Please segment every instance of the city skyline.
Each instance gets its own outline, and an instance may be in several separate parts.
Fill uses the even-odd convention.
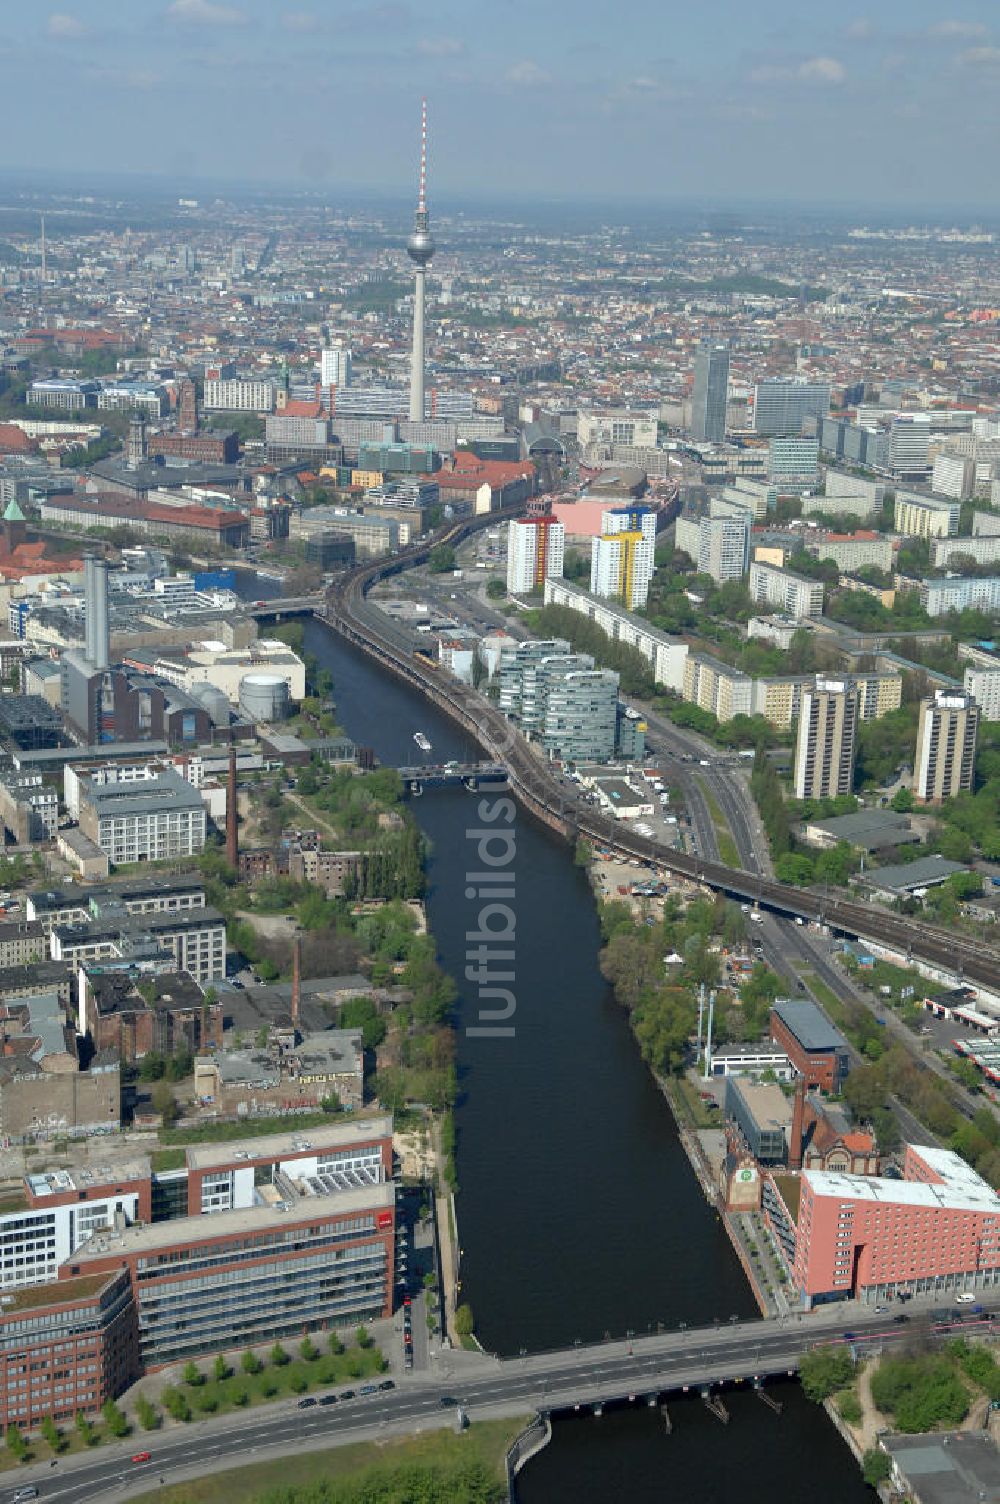
[[[516,0],[498,11],[455,12],[436,0],[418,9],[400,0],[328,13],[311,3],[270,5],[261,0],[98,0],[35,9],[6,18],[0,41],[12,109],[32,121],[32,130],[0,159],[0,169],[87,174],[98,159],[103,173],[144,173],[154,177],[403,192],[412,184],[411,123],[422,95],[430,97],[435,123],[434,177],[440,199],[483,194],[486,182],[497,197],[658,201],[695,199],[907,206],[918,182],[939,184],[935,206],[974,206],[981,193],[979,163],[996,143],[1000,33],[984,0],[967,0],[961,15],[944,19],[928,0],[881,6],[876,20],[861,3],[854,14],[809,17],[783,0],[770,0],[751,15],[730,0],[693,14],[636,0],[627,23],[609,36],[597,6],[549,6],[538,16]],[[304,116],[327,117],[333,91],[339,119],[356,121],[356,130],[302,131]],[[364,127],[373,67],[382,83],[377,131]]]

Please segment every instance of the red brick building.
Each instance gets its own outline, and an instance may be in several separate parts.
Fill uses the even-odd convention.
[[[955,1293],[996,1287],[1000,1282],[1000,1197],[964,1160],[951,1151],[907,1145],[902,1180],[806,1170],[802,1173],[792,1280],[806,1304],[856,1297],[868,1302],[890,1299],[901,1293]]]
[[[828,1021],[819,1008],[811,1001],[779,1000],[773,1006],[770,1016],[770,1037],[785,1053],[808,1087],[834,1094],[839,1092],[851,1066],[847,1041]]]
[[[137,1312],[127,1272],[114,1268],[51,1284],[23,1288],[6,1298],[0,1310],[0,1425],[17,1424],[23,1431],[37,1426],[48,1415],[58,1423],[70,1422],[78,1412],[93,1414],[131,1383],[140,1373]]]

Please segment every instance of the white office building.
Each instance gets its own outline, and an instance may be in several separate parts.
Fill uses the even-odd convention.
[[[255,413],[270,413],[274,410],[276,389],[273,381],[267,380],[233,378],[229,379],[205,379],[203,407],[207,410],[221,410],[244,411]]]
[[[819,475],[818,462],[819,446],[816,438],[802,437],[772,438],[768,447],[768,479],[780,488],[784,486],[794,487],[815,485]]]
[[[966,456],[940,452],[935,458],[932,471],[931,488],[935,494],[958,501],[966,500],[973,495],[976,479],[976,461]]]
[[[627,409],[617,409],[604,411],[580,412],[577,421],[577,438],[581,447],[593,444],[602,446],[623,445],[646,448],[656,448],[658,425],[656,415]]]
[[[754,388],[754,430],[759,434],[771,437],[795,436],[801,434],[803,421],[808,418],[823,419],[830,410],[831,390],[829,383],[813,383],[800,379],[774,378],[757,384]]]
[[[928,455],[930,435],[930,417],[925,413],[894,417],[890,426],[887,463],[890,473],[897,479],[920,479],[926,477],[929,469]]]
[[[340,342],[322,349],[320,363],[320,380],[325,392],[332,386],[338,388],[350,386],[352,372],[352,359],[351,350]]]

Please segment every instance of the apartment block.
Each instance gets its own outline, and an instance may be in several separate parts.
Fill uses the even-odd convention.
[[[159,963],[172,961],[177,970],[187,972],[202,986],[224,977],[226,934],[224,917],[215,909],[204,907],[187,912],[158,914],[144,917],[106,913],[105,917],[76,924],[52,926],[49,938],[51,959],[70,963],[75,967],[91,962],[120,963],[127,968],[140,958]]]
[[[932,698],[923,700],[920,705],[914,771],[914,795],[923,803],[936,804],[972,788],[974,771],[976,741],[980,711],[973,697],[966,692],[937,690]]]
[[[942,498],[922,496],[907,492],[897,492],[895,501],[894,528],[897,533],[920,538],[948,537],[957,535],[959,525],[960,505]]]
[[[962,577],[928,580],[921,587],[921,603],[930,616],[935,617],[965,610],[975,610],[993,614],[1000,609],[1000,577],[994,576],[989,578]]]
[[[1000,534],[965,537],[934,538],[931,543],[931,563],[936,568],[946,568],[961,569],[966,561],[971,560],[978,565],[1000,563]]]
[[[828,534],[815,543],[809,541],[808,550],[821,560],[832,560],[841,572],[850,574],[870,566],[888,572],[892,570],[894,554],[892,539],[871,531],[865,531],[848,534]]]
[[[544,603],[565,606],[593,620],[611,639],[635,647],[650,662],[655,682],[679,694],[683,691],[684,667],[689,651],[687,643],[652,626],[641,617],[631,615],[627,610],[610,602],[596,600],[583,589],[564,580],[549,579],[545,581]]]
[[[835,678],[818,675],[813,685],[803,691],[798,727],[794,772],[795,798],[800,799],[818,799],[849,794],[852,788],[859,712],[857,687],[851,678]]]
[[[823,583],[764,562],[755,561],[749,567],[749,592],[755,602],[776,608],[787,615],[800,619],[822,615],[824,591]]]
[[[683,699],[710,712],[720,721],[729,721],[737,715],[752,715],[752,680],[748,675],[706,654],[690,653],[685,663]]]
[[[979,709],[981,718],[986,721],[1000,721],[1000,664],[993,668],[970,666],[965,669],[963,680],[963,686],[966,693],[974,699]]]
[[[543,589],[547,578],[562,578],[564,563],[565,529],[563,524],[551,516],[511,521],[508,531],[507,573],[507,590],[513,593],[526,593]]]

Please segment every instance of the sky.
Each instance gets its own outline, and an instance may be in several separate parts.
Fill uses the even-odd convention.
[[[420,97],[429,99],[432,212],[435,190],[448,199],[754,202],[911,207],[928,217],[950,205],[995,217],[1000,157],[1000,9],[995,0],[958,0],[954,10],[923,0],[851,0],[822,8],[805,0],[445,0],[60,0],[1,0],[0,67],[7,125],[0,148],[0,168],[76,175],[85,191],[88,172],[146,174],[152,180],[231,180],[251,185],[404,191],[415,185]]]

